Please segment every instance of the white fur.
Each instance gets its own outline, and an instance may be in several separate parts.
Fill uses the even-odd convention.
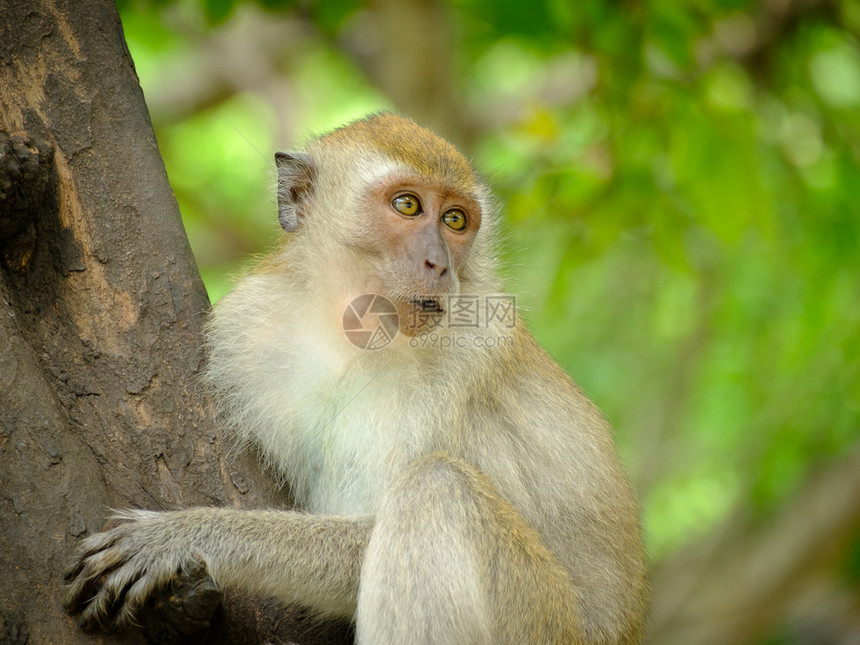
[[[352,298],[365,293],[386,293],[367,278],[380,272],[369,260],[350,250],[349,242],[366,223],[361,209],[368,185],[408,169],[382,156],[372,154],[327,156],[324,150],[312,149],[319,168],[306,222],[276,254],[281,271],[253,273],[241,280],[232,292],[218,303],[207,331],[210,354],[207,375],[220,415],[240,439],[257,443],[272,466],[287,477],[297,502],[312,512],[372,512],[391,475],[428,450],[438,439],[433,433],[458,397],[447,389],[452,381],[451,364],[437,348],[415,349],[402,334],[383,350],[368,351],[352,346],[342,331],[342,313]],[[480,294],[497,291],[491,251],[495,212],[487,190],[479,185],[475,197],[483,204],[483,219],[469,263],[458,271],[463,277],[454,284],[462,294]],[[474,358],[463,367],[473,371],[485,350],[470,349]],[[428,414],[427,399],[439,402]],[[461,338],[475,331],[457,330]],[[335,214],[314,218],[313,212]]]
[[[330,293],[306,289],[279,274],[258,274],[246,277],[232,293],[219,302],[208,330],[210,349],[208,373],[221,414],[241,439],[253,441],[288,480],[300,506],[314,512],[357,513],[374,511],[380,494],[388,486],[387,478],[433,446],[441,438],[433,435],[458,397],[447,386],[453,380],[450,368],[440,369],[446,353],[436,348],[410,348],[408,337],[398,335],[390,346],[372,352],[352,346],[341,329],[340,308],[333,310]],[[475,347],[473,360],[479,363],[486,350]],[[427,407],[427,400],[439,402],[436,407]]]

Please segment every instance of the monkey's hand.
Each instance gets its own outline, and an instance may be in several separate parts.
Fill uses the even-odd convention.
[[[120,629],[130,624],[146,605],[143,618],[147,624],[170,623],[176,631],[187,633],[206,628],[220,601],[220,593],[207,575],[201,558],[192,551],[192,536],[180,526],[173,514],[147,511],[122,511],[112,518],[123,522],[114,528],[86,539],[64,577],[69,584],[64,607],[71,613],[83,608],[78,623],[83,629],[91,629],[97,624],[106,629]],[[170,593],[155,593],[169,585]],[[154,602],[145,603],[154,594]]]

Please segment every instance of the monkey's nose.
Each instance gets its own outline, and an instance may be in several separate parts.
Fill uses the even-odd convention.
[[[443,266],[428,259],[426,259],[424,264],[426,268],[435,273],[441,278],[447,273],[448,269],[446,266]]]

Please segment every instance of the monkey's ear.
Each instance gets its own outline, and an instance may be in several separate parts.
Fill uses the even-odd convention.
[[[316,173],[314,162],[309,154],[302,152],[293,153],[275,152],[275,159],[278,172],[278,208],[279,222],[283,229],[289,232],[296,231],[299,227],[302,219],[306,213],[306,202],[312,190]]]

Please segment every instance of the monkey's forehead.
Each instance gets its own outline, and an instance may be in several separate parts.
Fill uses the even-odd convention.
[[[321,148],[340,148],[360,154],[361,148],[365,148],[368,152],[380,154],[413,169],[421,175],[438,178],[446,183],[473,188],[481,183],[471,164],[453,145],[430,130],[422,127],[410,120],[390,113],[381,113],[359,120],[337,129],[321,138],[318,142]]]

